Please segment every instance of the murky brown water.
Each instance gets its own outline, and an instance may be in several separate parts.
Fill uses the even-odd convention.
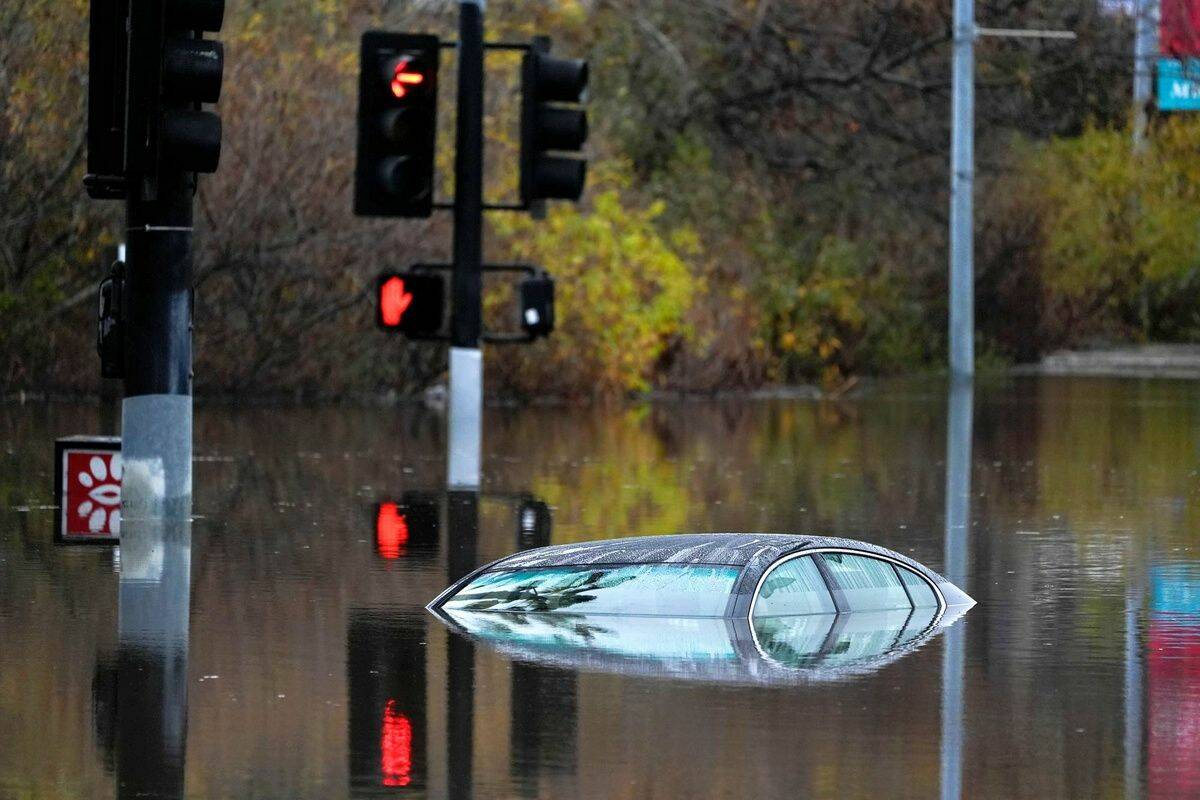
[[[160,548],[137,552],[130,532],[117,574],[112,548],[53,544],[52,441],[59,434],[113,432],[115,414],[93,406],[0,407],[0,796],[394,797],[1197,797],[1200,782],[1200,383],[1030,379],[980,385],[950,402],[943,384],[900,382],[854,402],[750,401],[662,403],[631,409],[494,409],[486,417],[485,486],[480,497],[442,492],[444,431],[438,415],[421,409],[232,410],[205,406],[197,411],[194,522],[189,530],[159,531]],[[527,659],[451,633],[422,606],[455,576],[484,561],[536,544],[690,530],[800,531],[866,539],[902,551],[957,580],[980,603],[947,631],[874,667],[757,685],[701,669],[664,676],[630,666],[595,670]]]

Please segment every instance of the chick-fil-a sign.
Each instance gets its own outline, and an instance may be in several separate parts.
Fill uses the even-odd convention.
[[[56,532],[59,541],[76,542],[111,542],[119,540],[122,466],[119,437],[67,437],[56,442],[57,469],[56,484],[56,498],[59,508]]]

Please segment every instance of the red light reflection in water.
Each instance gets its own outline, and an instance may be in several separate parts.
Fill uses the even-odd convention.
[[[389,502],[379,504],[376,525],[376,532],[377,548],[379,555],[386,559],[395,559],[404,554],[409,537],[409,530],[406,515],[399,513],[397,504]]]
[[[412,780],[412,727],[410,721],[403,713],[396,710],[395,699],[388,699],[384,710],[380,743],[382,779],[382,784],[386,786],[407,786]]]

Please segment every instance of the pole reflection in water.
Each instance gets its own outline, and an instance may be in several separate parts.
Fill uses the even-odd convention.
[[[538,778],[542,773],[571,774],[576,771],[578,699],[577,673],[573,670],[513,661],[511,669],[510,775],[523,797],[539,796]],[[517,507],[517,551],[550,545],[552,538],[552,516],[549,506],[543,501],[531,495],[522,498]]]
[[[116,764],[118,797],[179,797],[183,795],[187,720],[187,679],[189,626],[191,523],[186,514],[154,519],[125,519],[121,529],[116,711]]]
[[[970,379],[952,378],[949,392],[946,463],[945,531],[944,547],[945,561],[944,577],[968,593],[972,590],[967,580],[968,539],[970,527],[970,501],[972,445],[973,385]],[[962,625],[951,625],[945,636],[942,675],[940,782],[942,800],[955,800],[962,796],[963,704],[963,677],[965,650],[964,629]]]
[[[1143,682],[1140,638],[1138,628],[1141,609],[1144,597],[1142,570],[1132,564],[1129,570],[1129,584],[1126,589],[1125,609],[1124,660],[1124,797],[1129,798],[1141,797],[1141,762],[1143,719]]]
[[[470,798],[472,793],[473,750],[474,646],[466,637],[451,635],[447,644],[447,727],[448,793],[451,798]],[[479,493],[472,491],[449,491],[447,497],[448,583],[453,583],[476,567],[479,520]]]

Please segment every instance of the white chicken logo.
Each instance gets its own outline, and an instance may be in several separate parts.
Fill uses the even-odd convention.
[[[120,523],[120,481],[122,473],[121,454],[114,454],[108,464],[101,456],[94,456],[90,459],[87,471],[80,471],[77,475],[77,479],[87,490],[87,499],[83,500],[77,508],[78,517],[87,519],[88,529],[94,533],[104,531],[106,522],[110,534],[119,535]]]

